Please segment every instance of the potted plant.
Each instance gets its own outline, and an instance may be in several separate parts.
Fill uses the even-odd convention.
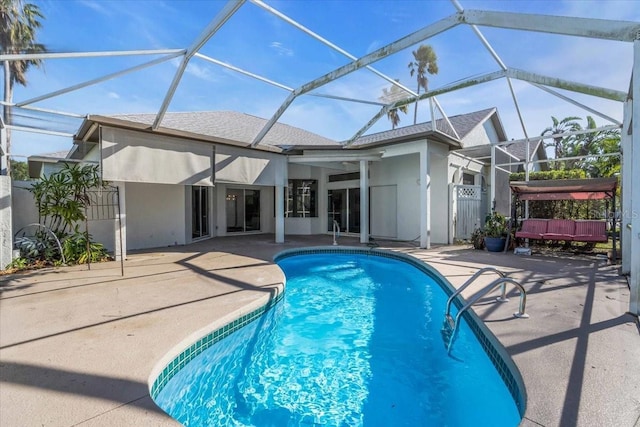
[[[505,217],[501,214],[494,211],[491,215],[487,216],[484,228],[484,243],[488,251],[495,252],[500,252],[504,250],[508,230],[507,229],[507,222]]]

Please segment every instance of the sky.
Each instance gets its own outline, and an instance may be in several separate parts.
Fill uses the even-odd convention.
[[[50,52],[67,53],[188,48],[227,2],[172,0],[34,0],[45,17],[37,38]],[[352,61],[349,57],[319,42],[256,4],[247,1],[199,51],[203,55],[245,70],[290,88],[298,87]],[[452,1],[288,0],[270,1],[266,4],[358,58],[457,12]],[[508,67],[625,92],[629,89],[633,55],[633,44],[541,33],[480,27],[482,33]],[[381,109],[378,105],[312,96],[322,94],[377,103],[390,84],[370,70],[361,69],[297,98],[279,120],[340,142],[349,139]],[[586,116],[593,114],[522,81],[512,80],[513,89],[525,123],[522,127],[506,78],[436,97],[449,117],[496,106],[509,140],[535,136],[551,125],[551,117],[578,116],[586,126]],[[170,104],[169,111],[238,111],[270,119],[290,92],[240,74],[195,56],[190,62]],[[180,62],[175,59],[74,91],[32,103],[32,107],[82,115],[97,114],[149,113],[158,112]],[[411,52],[421,44],[430,44],[437,53],[439,74],[428,76],[430,90],[464,79],[500,69],[469,26],[460,25],[372,64],[374,69],[416,91],[416,83],[407,66],[413,57]],[[42,67],[29,70],[27,87],[15,88],[14,102],[19,103],[154,60],[162,55],[46,59]],[[640,2],[634,0],[612,1],[570,0],[504,1],[458,0],[465,10],[486,10],[640,22]],[[13,130],[11,154],[15,160],[26,160],[26,156],[69,150],[73,139]],[[16,124],[75,134],[81,119],[17,110]],[[614,119],[622,121],[622,103],[556,90]],[[390,130],[391,122],[384,116],[365,133]],[[418,122],[431,120],[427,101],[418,104]],[[407,115],[401,114],[400,127],[413,124],[413,105]],[[598,126],[612,123],[595,115]]]

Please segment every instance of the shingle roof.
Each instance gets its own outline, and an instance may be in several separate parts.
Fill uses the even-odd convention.
[[[255,116],[233,111],[208,111],[204,112],[166,112],[161,127],[244,143],[250,144],[268,121]],[[338,142],[299,128],[280,123],[276,123],[264,138],[261,144],[284,147],[297,145],[314,146],[339,146]],[[155,121],[156,114],[121,114],[109,116],[117,119],[150,125]]]
[[[526,150],[527,145],[526,141],[522,141],[504,145],[502,146],[511,154],[517,157],[521,160],[525,160],[526,156],[527,148]],[[537,153],[541,159],[546,159],[546,153],[542,144],[539,145]],[[530,158],[536,151],[537,142],[530,142],[529,147]]]
[[[433,131],[432,122],[424,122],[391,130],[363,136],[355,140],[352,145],[357,147],[392,141],[409,139],[414,136],[425,134]],[[483,110],[449,117],[449,120],[456,131],[460,139],[462,139],[477,126],[489,118],[496,110],[495,107]],[[440,119],[436,121],[436,129],[447,134],[452,138],[457,139],[444,120]]]
[[[47,153],[37,154],[29,157],[36,157],[40,159],[48,159],[53,161],[60,160],[67,158],[67,156],[69,152],[69,150],[65,151],[60,151]]]
[[[178,131],[249,145],[267,122],[266,119],[234,111],[208,111],[204,112],[166,112],[160,128]],[[431,134],[457,146],[458,139],[445,120],[439,119],[436,123],[437,134],[433,131],[432,122],[426,122],[363,136],[355,140],[351,146],[353,148],[363,148],[380,144],[406,141]],[[285,149],[294,147],[303,148],[308,147],[339,148],[344,144],[299,128],[280,123],[276,123],[261,142],[263,146],[279,147]],[[487,120],[497,111],[493,108],[448,117],[461,140],[475,128]],[[107,116],[114,119],[151,126],[157,116],[152,113],[122,114]]]

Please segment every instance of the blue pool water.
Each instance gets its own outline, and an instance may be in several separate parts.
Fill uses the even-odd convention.
[[[517,426],[521,415],[507,387],[466,322],[462,324],[450,358],[439,335],[447,296],[436,280],[406,262],[377,256],[332,253],[290,256],[277,262],[287,276],[286,292],[282,300],[256,320],[211,346],[176,373],[155,397],[156,403],[174,418],[188,426],[466,426],[472,425]]]

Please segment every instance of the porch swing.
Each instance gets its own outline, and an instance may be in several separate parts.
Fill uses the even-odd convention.
[[[515,181],[510,183],[513,197],[512,210],[512,219],[518,218],[516,210],[519,201],[536,200],[575,200],[579,201],[600,200],[611,200],[612,214],[603,220],[551,219],[526,218],[521,220],[521,229],[516,231],[515,238],[524,239],[595,243],[600,242],[608,242],[607,222],[610,221],[609,227],[612,237],[612,261],[616,262],[617,258],[616,229],[616,191],[618,183],[618,178],[607,178],[571,179],[523,181]]]

